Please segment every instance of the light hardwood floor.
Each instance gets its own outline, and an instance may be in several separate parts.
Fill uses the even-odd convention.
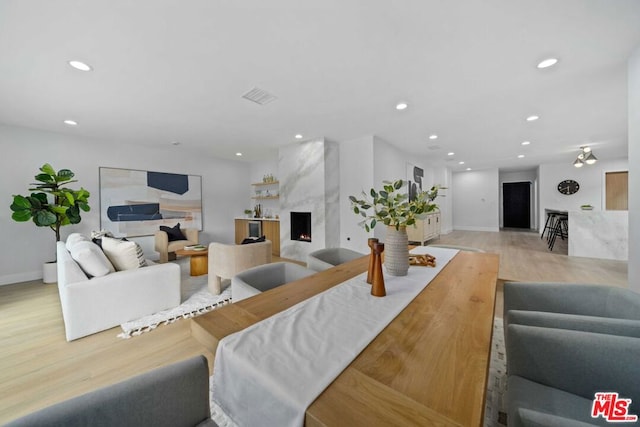
[[[66,341],[56,285],[37,281],[11,285],[0,286],[0,424],[51,404],[155,368],[202,353],[211,361],[214,356],[190,336],[189,322],[184,320],[159,328],[152,332],[126,340],[117,338],[118,327],[71,342]],[[501,255],[499,278],[505,280],[598,283],[627,287],[627,263],[623,262],[570,257],[566,256],[566,244],[559,242],[552,253],[547,250],[545,243],[534,233],[504,231],[499,233],[481,232],[453,232],[432,243],[452,244],[475,247]],[[496,314],[502,315],[502,293],[498,292]]]

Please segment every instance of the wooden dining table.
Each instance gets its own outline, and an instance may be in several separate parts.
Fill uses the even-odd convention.
[[[495,254],[460,251],[417,297],[387,326],[317,398],[306,410],[305,426],[423,426],[482,426],[490,357],[499,257]],[[363,257],[191,319],[192,335],[215,354],[218,342],[225,337],[275,314],[366,271],[369,257]]]

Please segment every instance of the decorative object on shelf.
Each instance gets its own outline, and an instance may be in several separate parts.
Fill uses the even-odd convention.
[[[90,208],[88,201],[90,193],[82,187],[76,191],[65,186],[78,180],[73,180],[74,174],[70,169],[61,169],[56,172],[51,165],[47,163],[40,168],[40,173],[35,176],[36,183],[30,184],[30,195],[26,196],[18,195],[13,195],[13,201],[9,208],[13,211],[12,219],[18,222],[26,222],[31,218],[37,227],[49,227],[55,234],[56,242],[60,241],[60,228],[67,225],[81,223],[80,211],[89,212]],[[43,265],[43,282],[50,283],[57,281],[57,269],[54,261]]]
[[[366,280],[368,284],[372,284],[373,277],[373,273],[375,266],[375,262],[374,245],[379,242],[379,239],[375,238],[369,238],[368,241],[368,246],[369,246],[371,250],[369,260],[369,265],[368,269],[367,280]]]
[[[254,218],[261,218],[262,214],[262,209],[260,204],[257,204],[254,208]]]
[[[275,183],[277,182],[273,174],[267,174],[263,176],[263,183]]]
[[[568,179],[560,182],[557,187],[558,191],[562,194],[568,195],[572,195],[578,192],[580,187],[578,182],[574,180]]]
[[[375,242],[373,245],[374,261],[374,266],[371,290],[371,295],[379,297],[383,297],[386,296],[386,293],[382,268],[382,254],[385,247],[384,243]]]
[[[378,191],[372,188],[368,194],[363,191],[361,199],[351,196],[349,197],[354,213],[365,218],[359,223],[368,232],[380,222],[387,226],[387,236],[386,240],[387,252],[385,258],[385,263],[388,273],[395,276],[403,276],[407,274],[409,266],[408,251],[408,239],[405,227],[414,225],[417,217],[421,214],[434,211],[439,208],[430,197],[436,198],[439,186],[434,186],[429,192],[425,191],[417,193],[414,200],[408,201],[408,194],[397,191],[406,186],[406,182],[402,180],[397,180],[393,182],[383,180],[383,189]],[[368,214],[370,209],[374,209],[372,213]]]
[[[252,213],[253,215],[253,210],[249,209],[245,209],[244,212],[244,214],[248,217],[246,218],[251,218]]]
[[[573,165],[578,168],[582,167],[585,163],[588,165],[592,165],[596,163],[598,159],[594,155],[590,147],[586,146],[581,146],[580,149],[581,150],[576,159]]]

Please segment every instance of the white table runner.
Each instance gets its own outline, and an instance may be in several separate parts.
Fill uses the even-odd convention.
[[[306,409],[317,397],[393,319],[416,297],[459,251],[450,249],[426,247],[417,247],[411,253],[420,254],[428,253],[436,256],[437,268],[411,267],[407,276],[399,277],[384,274],[387,297],[372,297],[364,273],[239,332],[226,337],[219,342],[215,357],[212,392],[214,401],[237,426],[303,426]]]

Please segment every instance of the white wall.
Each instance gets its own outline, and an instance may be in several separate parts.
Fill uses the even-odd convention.
[[[499,231],[499,173],[497,168],[488,170],[470,171],[452,173],[452,198],[453,230],[490,231]]]
[[[384,180],[407,179],[407,164],[412,164],[424,169],[423,189],[428,189],[436,183],[450,188],[441,192],[447,195],[436,200],[441,209],[443,221],[442,228],[443,232],[449,232],[451,228],[451,172],[448,168],[432,166],[426,157],[420,158],[402,151],[378,137],[374,136],[365,136],[360,138],[340,143],[340,195],[341,246],[368,254],[367,238],[375,236],[383,240],[385,234],[384,227],[378,226],[373,233],[368,233],[358,225],[360,218],[353,213],[348,197],[352,195],[359,198],[363,190],[368,193],[371,188],[380,188]]]
[[[595,165],[585,165],[580,168],[575,168],[571,162],[539,165],[539,188],[540,202],[539,206],[540,232],[546,219],[544,209],[551,209],[565,211],[579,211],[582,204],[590,204],[594,206],[594,210],[604,210],[605,206],[604,190],[605,172],[622,171],[628,170],[629,163],[627,159],[619,159],[617,160],[599,160]],[[558,183],[568,178],[577,181],[580,186],[579,191],[572,195],[565,195],[558,192],[557,187]],[[632,192],[630,187],[629,196],[631,197]]]
[[[0,198],[5,205],[0,211],[0,228],[3,232],[4,243],[0,247],[0,284],[14,283],[42,278],[42,264],[55,258],[55,234],[48,228],[35,227],[32,223],[17,223],[12,220],[10,206],[13,194],[26,194],[29,183],[34,182],[34,177],[43,163],[50,163],[55,169],[68,168],[76,174],[78,185],[90,191],[90,212],[82,214],[81,224],[63,227],[61,232],[63,240],[72,232],[89,233],[100,228],[99,209],[99,167],[114,167],[198,175],[202,175],[203,207],[203,231],[200,239],[206,243],[213,241],[234,242],[234,231],[233,218],[241,215],[246,205],[246,198],[250,183],[248,163],[210,158],[190,154],[183,146],[150,148],[127,146],[111,141],[102,141],[16,127],[0,125],[0,144],[3,148],[3,166],[0,170]],[[153,250],[153,237],[133,238],[140,243],[149,258],[158,257]]]
[[[632,55],[629,61],[628,74],[628,136],[629,164],[634,166],[629,171],[629,249],[628,278],[629,288],[640,292],[640,169],[637,165],[640,165],[640,47],[638,47]]]
[[[499,205],[499,224],[501,228],[504,226],[504,220],[503,216],[504,210],[503,183],[527,182],[531,182],[530,207],[530,229],[537,229],[538,219],[536,215],[538,211],[536,210],[537,196],[536,196],[538,176],[538,169],[533,170],[506,172],[499,172],[499,192],[500,196]]]
[[[360,198],[362,191],[367,191],[374,186],[374,167],[373,136],[366,136],[353,140],[339,143],[340,185],[340,227],[341,231],[340,246],[364,253],[368,253],[367,240],[374,233],[368,233],[358,225],[359,217],[353,213],[349,199],[351,195]]]

